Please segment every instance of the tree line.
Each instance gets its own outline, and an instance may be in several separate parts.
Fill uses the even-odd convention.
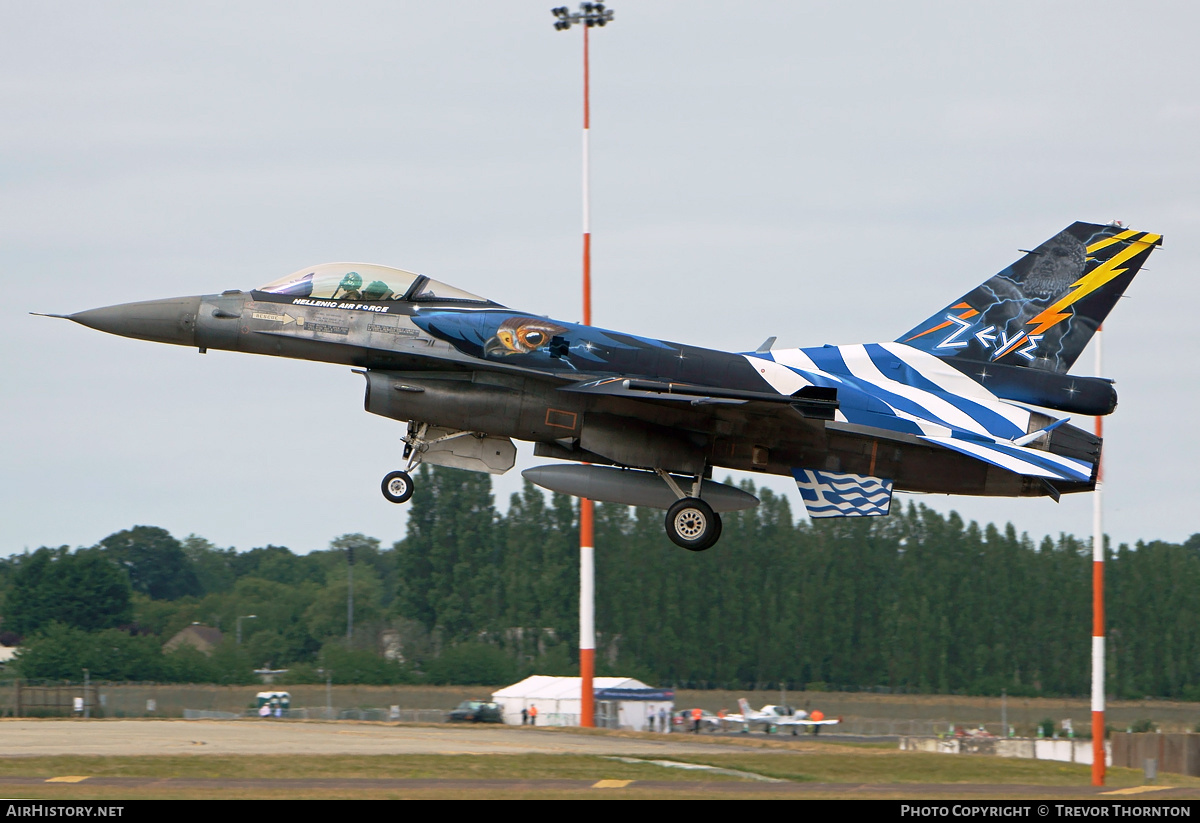
[[[429,682],[502,683],[530,673],[575,674],[578,613],[578,529],[576,500],[527,485],[499,514],[487,475],[422,466],[404,538],[389,548],[364,535],[343,535],[326,550],[299,555],[276,545],[237,552],[193,535],[180,540],[160,528],[140,526],[114,534],[89,549],[45,548],[0,560],[0,641],[23,644],[17,668],[25,677],[76,678],[85,664],[94,678],[250,683],[256,667],[288,668],[291,681],[318,681],[330,669],[339,682]],[[659,511],[598,504],[596,516],[597,670],[680,688],[832,688],[968,694],[1081,695],[1090,691],[1091,543],[1065,534],[1035,542],[1011,526],[977,525],[912,504],[888,517],[795,522],[787,499],[763,489],[759,508],[726,515],[722,541],[708,553],[690,554],[666,540]],[[1200,537],[1199,533],[1182,544],[1142,542],[1107,552],[1107,689],[1116,696],[1200,699]],[[227,640],[210,656],[185,647],[163,654],[162,643],[193,622],[221,628]],[[354,631],[348,639],[346,598],[353,574]],[[241,615],[242,644],[233,639]]]

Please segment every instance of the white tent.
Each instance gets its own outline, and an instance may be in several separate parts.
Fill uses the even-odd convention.
[[[503,705],[504,723],[521,725],[523,710],[537,707],[537,725],[554,726],[578,726],[581,709],[580,687],[581,677],[557,677],[536,675],[492,693],[493,701]],[[673,710],[673,692],[656,689],[632,678],[614,677],[594,677],[593,684],[596,699],[596,726],[644,731],[650,729],[650,717],[656,717],[664,708],[668,718]]]

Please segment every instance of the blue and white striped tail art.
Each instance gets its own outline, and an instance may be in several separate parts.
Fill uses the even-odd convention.
[[[892,480],[854,474],[829,472],[806,469],[793,469],[792,473],[810,517],[814,518],[837,517],[880,516],[889,514],[893,488]]]

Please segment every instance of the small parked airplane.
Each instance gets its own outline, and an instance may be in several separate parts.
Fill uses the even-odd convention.
[[[710,479],[714,467],[792,476],[812,518],[886,515],[895,490],[987,496],[1051,496],[1094,489],[1101,439],[1057,416],[1020,405],[1083,415],[1108,415],[1117,403],[1111,380],[1066,374],[1161,238],[1119,226],[1075,223],[892,342],[774,350],[774,336],[752,352],[731,353],[605,330],[518,311],[415,273],[377,265],[338,262],[306,268],[254,290],[122,304],[64,316],[98,330],[151,341],[329,362],[353,367],[366,378],[366,411],[409,423],[404,444],[405,469],[388,473],[381,486],[386,500],[402,504],[414,492],[410,472],[421,462],[496,473],[515,465],[514,439],[534,442],[534,454],[578,463],[530,468],[523,475],[543,487],[600,501],[667,509],[666,531],[673,542],[694,552],[712,547],[722,532],[720,512],[754,507],[758,498]],[[737,302],[736,283],[727,298]]]
[[[764,706],[758,711],[753,710],[746,699],[742,698],[737,701],[742,714],[729,714],[723,718],[725,722],[735,725],[742,725],[742,731],[748,732],[757,726],[769,734],[779,728],[791,728],[794,735],[798,727],[815,727],[839,724],[839,719],[825,719],[823,713],[815,712],[811,715],[803,710],[792,710],[788,707],[770,704]]]

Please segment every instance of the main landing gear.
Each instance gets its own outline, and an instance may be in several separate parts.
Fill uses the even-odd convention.
[[[699,497],[703,475],[697,475],[690,495],[684,493],[669,473],[657,468],[656,473],[665,481],[678,498],[667,511],[665,526],[668,537],[677,545],[690,551],[700,552],[712,547],[719,539],[722,533],[722,520],[711,506]]]

